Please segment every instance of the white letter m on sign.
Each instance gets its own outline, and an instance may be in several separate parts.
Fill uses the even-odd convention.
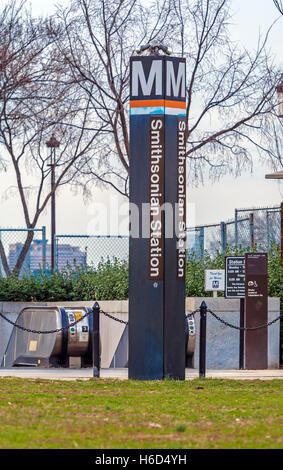
[[[174,70],[173,63],[172,61],[167,61],[166,64],[166,95],[168,96],[172,96],[171,91],[171,85],[174,97],[178,97],[180,91],[180,96],[185,99],[185,63],[183,62],[179,62],[177,79],[175,78],[175,74]]]
[[[153,60],[152,63],[149,75],[147,80],[146,80],[143,68],[142,61],[133,61],[132,66],[132,96],[138,96],[139,92],[139,82],[141,87],[142,93],[145,97],[151,95],[153,87],[155,81],[155,95],[162,95],[162,60]]]

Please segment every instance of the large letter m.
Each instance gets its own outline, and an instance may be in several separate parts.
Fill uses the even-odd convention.
[[[176,97],[181,96],[179,97],[185,98],[185,62],[179,62],[178,67],[177,80],[175,74],[173,63],[172,61],[166,61],[166,95],[169,96],[175,95],[173,96]]]
[[[132,96],[139,96],[139,83],[141,88],[143,96],[150,96],[152,93],[153,86],[155,82],[155,95],[162,95],[162,60],[153,60],[151,66],[147,81],[144,72],[142,61],[133,61],[132,66]]]

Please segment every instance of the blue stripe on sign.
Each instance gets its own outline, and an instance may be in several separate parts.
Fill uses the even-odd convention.
[[[130,115],[145,115],[162,114],[180,116],[186,116],[186,110],[181,108],[158,107],[157,107],[132,107],[134,108],[130,108]]]
[[[186,110],[181,108],[174,108],[166,107],[165,110],[165,114],[168,115],[182,116],[186,116]]]
[[[140,115],[159,114],[164,114],[164,107],[132,107],[134,108],[130,108],[130,115]]]

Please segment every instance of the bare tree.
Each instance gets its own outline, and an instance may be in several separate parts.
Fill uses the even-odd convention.
[[[34,233],[32,229],[36,228],[40,216],[46,207],[52,195],[59,187],[72,181],[81,161],[83,165],[94,148],[94,142],[97,134],[101,135],[104,124],[100,122],[98,129],[90,114],[90,100],[88,96],[81,96],[79,89],[74,90],[72,80],[64,74],[64,64],[60,59],[54,40],[54,36],[60,37],[60,29],[52,21],[34,20],[25,8],[25,1],[12,0],[3,10],[0,19],[0,141],[7,165],[13,168],[16,181],[16,188],[23,211],[26,226],[29,230],[13,272],[18,275],[33,239]],[[56,176],[54,187],[50,190],[50,176],[49,155],[46,148],[46,142],[50,137],[53,132],[62,144],[57,155]],[[6,275],[11,274],[2,243],[0,241],[0,255]],[[30,185],[31,175],[36,179],[36,184]],[[91,119],[91,130],[88,128]]]
[[[60,52],[69,66],[71,75],[83,92],[90,97],[90,104],[95,117],[105,125],[103,137],[97,139],[97,150],[81,169],[80,175],[88,181],[93,178],[104,183],[109,183],[122,194],[128,195],[129,153],[129,132],[128,113],[129,91],[129,60],[135,46],[156,38],[172,46],[175,55],[187,57],[187,152],[191,176],[194,181],[202,180],[207,171],[213,177],[218,177],[228,172],[238,175],[245,166],[251,165],[254,148],[263,156],[269,152],[268,146],[263,144],[262,130],[275,106],[275,86],[278,80],[278,73],[267,51],[268,34],[259,38],[256,51],[249,51],[240,47],[231,40],[229,28],[231,0],[186,0],[168,1],[156,0],[149,6],[136,0],[98,0],[94,2],[87,0],[72,0],[68,8],[59,10],[58,14],[65,30],[65,39],[57,42]]]
[[[279,12],[283,15],[283,1],[281,0],[273,0],[274,5],[275,5]]]
[[[276,85],[279,79],[279,74],[267,51],[268,35],[259,38],[256,50],[250,52],[231,41],[229,26],[231,0],[153,0],[151,4],[138,0],[71,0],[67,8],[58,8],[56,16],[44,21],[32,19],[24,8],[25,1],[12,0],[2,12],[0,20],[0,60],[1,64],[0,83],[0,142],[6,150],[6,164],[12,164],[16,175],[17,185],[27,227],[34,229],[52,194],[48,186],[50,169],[47,165],[47,156],[43,150],[46,141],[53,132],[62,143],[59,154],[55,189],[69,182],[80,184],[91,181],[109,184],[122,194],[128,197],[128,179],[130,163],[128,106],[129,102],[129,60],[136,46],[155,39],[172,46],[175,54],[187,58],[187,153],[191,178],[195,181],[202,180],[207,170],[212,177],[218,177],[228,172],[239,174],[244,166],[250,165],[255,148],[261,156],[273,154],[268,141],[268,133],[272,127],[276,102]],[[34,187],[24,184],[24,170],[26,166],[38,176],[38,184]],[[15,269],[17,273],[32,241],[33,232],[27,239]],[[27,202],[28,195],[33,197],[34,206],[32,212]]]
[[[278,79],[278,72],[267,52],[267,43],[269,30],[264,38],[259,38],[257,49],[252,52],[242,49],[231,41],[229,34],[230,8],[230,0],[197,0],[193,2],[181,0],[174,5],[180,22],[180,51],[187,59],[188,80],[187,95],[188,102],[187,111],[188,153],[192,173],[196,179],[202,178],[202,168],[208,167],[212,176],[220,176],[228,172],[239,174],[242,168],[251,162],[254,149],[262,151],[260,143],[262,136],[261,132],[270,113],[274,109],[276,92],[275,85]]]
[[[58,14],[65,28],[65,41],[57,41],[60,52],[70,67],[70,73],[84,94],[89,95],[93,113],[96,119],[105,125],[103,137],[96,139],[96,152],[85,164],[80,174],[85,182],[86,177],[90,180],[109,184],[121,194],[128,196],[129,152],[129,131],[128,112],[129,90],[129,58],[132,54],[134,45],[144,41],[149,37],[153,39],[157,37],[164,39],[173,27],[170,11],[167,7],[168,3],[173,4],[171,0],[155,1],[151,8],[145,8],[138,0],[126,0],[122,2],[118,0],[99,0],[95,2],[88,0],[73,0],[68,8],[60,10]]]

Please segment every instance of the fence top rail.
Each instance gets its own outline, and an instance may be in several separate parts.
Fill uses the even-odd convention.
[[[279,213],[280,214],[281,213],[281,209],[279,208],[275,209],[273,209],[267,210],[267,214],[268,214],[277,213],[275,214]]]
[[[231,220],[227,222],[224,223],[227,225],[233,224],[234,225],[237,221],[237,223],[247,221],[251,220],[250,219],[249,217],[242,217],[244,218],[239,218],[235,221],[236,220]]]
[[[218,224],[212,224],[202,225],[194,227],[191,228],[193,229],[199,229],[211,227],[219,227],[220,225],[220,223],[216,223]]]
[[[25,231],[30,232],[28,231],[35,232],[42,232],[44,228],[44,227],[40,228],[32,228],[34,229],[28,228],[0,228],[0,232],[1,231],[15,232],[22,231],[20,232]]]
[[[120,239],[125,238],[129,238],[129,236],[127,235],[68,235],[65,234],[61,235],[55,235],[56,238],[106,238],[115,239],[119,238]]]
[[[192,227],[187,227],[186,230],[187,231],[199,230],[203,228],[218,227],[220,227],[222,223],[227,224],[225,225],[231,224],[235,224],[235,220],[229,220],[227,221],[223,221],[216,224],[210,224],[198,226]],[[237,222],[249,221],[250,220],[249,217],[244,217],[242,218],[238,218]]]
[[[249,208],[245,208],[235,209],[235,212],[244,212],[251,211],[249,212],[260,211],[266,211],[279,210],[281,209],[280,206],[275,206],[271,207],[267,207]]]

